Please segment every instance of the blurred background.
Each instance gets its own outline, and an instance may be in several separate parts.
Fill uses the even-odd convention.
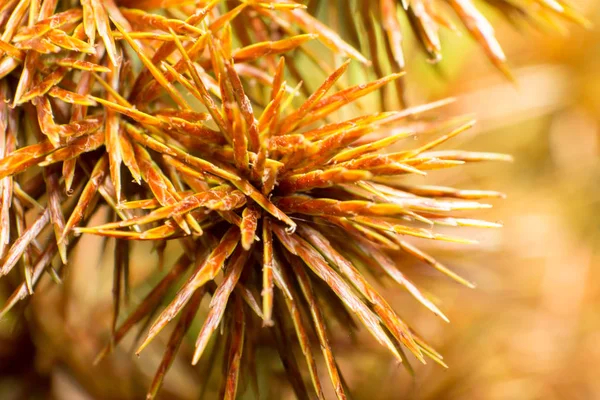
[[[461,233],[480,242],[479,246],[441,246],[422,243],[423,249],[478,285],[470,290],[416,265],[407,267],[408,275],[435,300],[451,321],[449,325],[433,316],[400,289],[390,286],[382,290],[394,308],[444,356],[448,370],[432,363],[420,365],[414,360],[414,379],[365,335],[337,338],[334,349],[354,399],[384,400],[389,399],[600,399],[600,382],[596,368],[600,363],[600,119],[600,31],[567,24],[565,32],[539,32],[527,26],[516,26],[489,12],[515,77],[514,85],[494,69],[468,35],[442,35],[446,58],[434,69],[415,48],[413,55],[408,48],[408,96],[413,104],[451,96],[459,99],[445,111],[449,115],[473,115],[478,121],[476,127],[450,143],[449,147],[512,154],[515,162],[475,164],[455,170],[431,173],[427,180],[430,184],[503,191],[508,198],[492,202],[494,207],[479,214],[484,219],[502,222],[504,229]],[[164,343],[155,343],[137,359],[130,351],[134,337],[127,338],[111,356],[94,368],[89,365],[107,341],[111,315],[111,257],[101,257],[102,253],[112,254],[112,248],[102,248],[96,238],[83,237],[88,245],[72,259],[75,265],[60,289],[46,281],[28,306],[43,312],[43,321],[24,308],[0,321],[0,399],[47,398],[46,387],[55,399],[120,399],[141,398],[162,354]],[[162,396],[166,399],[194,399],[213,389],[200,378],[206,371],[192,368],[187,356],[180,357],[167,376]],[[154,259],[149,246],[137,245],[133,281],[140,294],[149,290],[142,267]],[[281,382],[261,382],[262,398],[292,398],[281,371]],[[595,0],[572,1],[596,27],[600,25],[600,3]],[[265,360],[265,369],[271,369],[269,353],[256,355]],[[0,298],[7,298],[8,289],[0,285]],[[22,311],[30,319],[29,326],[20,321]],[[182,353],[189,353],[192,341],[183,346]],[[241,398],[254,398],[250,389]],[[103,260],[96,265],[91,259]]]

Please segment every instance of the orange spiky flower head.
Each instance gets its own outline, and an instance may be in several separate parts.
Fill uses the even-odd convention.
[[[406,348],[423,362],[427,357],[443,365],[442,357],[421,339],[373,287],[363,273],[375,269],[404,288],[422,304],[445,320],[444,314],[404,274],[394,259],[403,252],[468,286],[473,285],[419,249],[411,239],[465,242],[469,240],[438,233],[437,226],[495,227],[499,224],[464,217],[464,213],[487,207],[480,199],[502,197],[496,192],[407,184],[405,176],[481,161],[510,159],[499,154],[441,150],[435,148],[473,125],[473,120],[462,124],[419,119],[450,102],[442,101],[388,112],[358,112],[353,119],[340,119],[338,110],[403,77],[400,71],[366,84],[350,85],[342,78],[351,61],[334,68],[320,60],[309,43],[316,39],[335,53],[368,65],[367,59],[297,3],[262,0],[200,2],[182,5],[180,1],[46,0],[6,0],[0,7],[0,178],[1,198],[0,275],[21,274],[24,279],[1,309],[3,316],[19,301],[32,294],[44,274],[59,275],[69,266],[69,257],[81,234],[99,235],[115,240],[115,307],[111,345],[100,354],[104,356],[137,324],[165,303],[147,332],[138,353],[173,319],[175,327],[148,396],[154,397],[204,297],[212,298],[197,339],[192,363],[198,363],[217,327],[224,326],[225,336],[214,345],[225,348],[225,398],[234,398],[245,360],[251,360],[253,336],[270,331],[297,396],[304,399],[308,393],[290,346],[296,340],[302,350],[316,395],[323,398],[314,352],[319,348],[338,399],[347,397],[330,343],[329,320],[345,325],[357,318],[379,343],[406,365]],[[119,326],[117,320],[122,295],[121,276],[126,276],[131,240],[153,242],[161,255],[168,241],[179,242],[179,257],[160,281]],[[420,36],[431,47],[432,2],[412,1],[404,5]],[[392,1],[381,1],[372,9],[383,14],[394,60],[399,60]],[[483,22],[471,24],[473,10],[466,1],[450,2],[477,37]],[[327,76],[318,82],[296,62],[300,53]],[[91,227],[91,216],[102,207],[112,209],[110,222]],[[429,137],[425,145],[400,147],[408,138]],[[309,340],[314,331],[319,347]],[[296,338],[286,335],[292,325]],[[160,14],[147,11],[162,6]]]

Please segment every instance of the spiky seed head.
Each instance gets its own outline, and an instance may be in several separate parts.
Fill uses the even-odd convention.
[[[473,284],[418,248],[419,239],[471,243],[468,239],[442,234],[438,226],[494,228],[500,225],[464,215],[489,206],[479,200],[502,197],[502,193],[407,183],[406,176],[483,161],[510,160],[500,154],[442,150],[436,148],[472,126],[474,121],[459,123],[418,119],[449,103],[443,101],[391,111],[359,112],[353,119],[340,119],[338,110],[346,106],[365,109],[361,99],[393,82],[401,94],[404,64],[398,10],[401,5],[425,50],[436,60],[442,56],[438,32],[439,24],[451,25],[434,10],[437,1],[360,1],[362,12],[357,21],[365,27],[378,80],[353,86],[344,79],[350,60],[335,69],[315,55],[310,44],[318,40],[336,54],[368,66],[371,61],[310,13],[321,2],[313,1],[309,10],[297,3],[265,0],[234,2],[206,1],[194,6],[170,0],[118,1],[83,0],[72,9],[70,1],[55,0],[37,1],[19,0],[0,5],[0,239],[1,275],[15,272],[21,264],[24,280],[1,309],[3,316],[15,303],[33,293],[44,271],[56,276],[51,262],[58,256],[66,266],[80,234],[93,234],[115,239],[113,344],[117,344],[139,322],[164,302],[168,303],[154,320],[137,352],[149,344],[169,322],[177,318],[164,357],[147,396],[153,399],[205,295],[211,297],[209,309],[198,337],[192,362],[199,362],[218,326],[225,326],[226,337],[215,344],[226,348],[224,397],[234,399],[244,360],[250,360],[258,320],[271,333],[298,397],[306,397],[307,390],[289,346],[296,341],[302,350],[316,396],[324,397],[310,338],[316,333],[337,398],[347,397],[330,343],[329,318],[348,326],[349,315],[359,320],[375,339],[406,366],[405,348],[423,362],[427,357],[443,365],[442,358],[403,321],[363,274],[376,269],[407,290],[416,300],[444,320],[448,320],[438,306],[403,274],[394,257],[402,252],[471,288]],[[161,262],[167,240],[178,240],[184,250],[165,276],[121,324],[117,323],[123,293],[128,294],[127,279],[131,240],[155,242]],[[505,59],[489,24],[469,0],[454,0],[447,2],[497,66],[505,72]],[[375,45],[375,29],[383,29],[393,73],[384,77]],[[563,1],[536,1],[538,15],[554,14],[579,19]],[[105,205],[113,211],[110,222],[91,227],[90,215]],[[301,53],[317,67],[306,73],[294,55]],[[400,146],[414,136],[425,139],[420,146]],[[286,333],[291,321],[296,337],[292,342]],[[326,78],[318,82],[311,71],[323,71]],[[504,13],[520,6],[501,2]],[[176,287],[176,295],[168,301],[164,297]],[[164,13],[149,12],[158,7],[168,7]],[[37,215],[31,223],[25,213]]]

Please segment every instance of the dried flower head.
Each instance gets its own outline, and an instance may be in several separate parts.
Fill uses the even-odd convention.
[[[113,339],[103,356],[139,322],[152,316],[161,305],[167,304],[152,322],[138,353],[171,321],[177,318],[163,360],[148,394],[154,398],[204,296],[211,297],[208,314],[197,338],[193,364],[198,362],[219,325],[227,328],[217,345],[225,349],[224,397],[234,399],[244,360],[251,365],[258,332],[270,331],[298,398],[309,397],[286,332],[293,325],[317,397],[324,398],[310,338],[316,334],[337,398],[346,398],[344,385],[333,354],[328,333],[331,320],[347,327],[354,317],[405,366],[405,348],[422,361],[429,358],[443,365],[442,357],[408,326],[363,275],[371,269],[394,280],[437,316],[448,319],[402,272],[393,257],[404,252],[469,287],[468,282],[416,247],[408,238],[466,243],[470,240],[437,233],[437,226],[498,227],[495,223],[466,218],[464,212],[490,207],[478,200],[503,196],[496,192],[408,184],[405,176],[480,161],[509,159],[499,154],[441,150],[436,147],[474,125],[432,121],[418,116],[449,103],[445,101],[394,111],[365,114],[340,122],[337,111],[403,76],[394,73],[370,83],[349,86],[340,79],[349,67],[349,60],[334,70],[313,54],[307,43],[317,38],[336,53],[366,63],[365,57],[296,3],[259,0],[202,2],[198,5],[180,5],[181,1],[143,1],[83,0],[72,9],[70,0],[6,0],[0,8],[0,133],[1,147],[0,274],[22,274],[24,280],[1,309],[2,315],[32,293],[45,272],[57,279],[82,233],[115,238]],[[165,276],[120,325],[117,320],[127,280],[130,241],[154,241],[160,257],[168,241],[179,241],[181,255]],[[287,82],[309,77],[294,61],[277,55],[302,52],[329,76],[312,93]],[[428,2],[411,1],[408,8],[417,27],[431,11]],[[108,205],[113,219],[97,227],[88,224],[95,211]],[[435,138],[415,148],[397,149],[405,139],[430,135]],[[146,11],[160,6],[166,8],[160,15]],[[61,257],[61,268],[53,268],[54,257]],[[468,2],[450,1],[457,10]]]

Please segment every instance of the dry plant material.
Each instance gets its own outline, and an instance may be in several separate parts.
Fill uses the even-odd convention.
[[[473,121],[451,127],[419,118],[450,102],[442,101],[396,111],[363,114],[341,122],[336,111],[403,77],[400,71],[371,82],[348,86],[340,80],[352,63],[349,59],[336,69],[313,60],[328,77],[319,83],[297,66],[291,53],[313,54],[309,43],[319,41],[335,54],[367,65],[368,59],[311,15],[302,4],[265,0],[180,2],[160,0],[133,1],[83,0],[73,9],[75,2],[59,0],[22,0],[4,2],[0,9],[0,275],[20,275],[23,281],[0,311],[3,316],[19,301],[32,294],[45,271],[54,276],[53,262],[67,265],[79,234],[99,235],[116,240],[112,344],[99,355],[104,356],[139,322],[154,316],[137,352],[141,351],[175,318],[174,326],[161,364],[147,395],[154,398],[205,297],[210,297],[208,312],[196,340],[192,362],[197,364],[211,343],[225,349],[223,397],[234,399],[244,373],[256,370],[253,356],[259,332],[271,331],[297,397],[324,396],[315,359],[322,354],[336,397],[346,399],[342,376],[335,359],[329,327],[334,320],[347,327],[350,314],[400,362],[407,363],[405,349],[423,363],[427,357],[443,365],[442,358],[411,330],[364,275],[365,269],[379,270],[439,317],[448,320],[435,303],[403,274],[394,259],[402,252],[468,286],[473,285],[419,249],[414,239],[467,243],[472,241],[440,233],[438,226],[493,228],[499,225],[465,215],[490,206],[478,200],[502,197],[501,193],[406,184],[405,176],[474,162],[506,160],[501,154],[440,150],[436,148],[473,125]],[[127,295],[130,241],[152,241],[162,250],[168,240],[180,241],[183,253],[163,278],[122,324],[118,324],[123,292]],[[433,12],[433,1],[413,0],[404,5],[432,57],[439,57],[438,15]],[[502,65],[488,27],[468,1],[447,1]],[[383,26],[390,38],[392,59],[403,69],[395,1],[382,1],[373,10],[384,13]],[[103,207],[111,210],[108,222],[91,227],[90,216]],[[425,144],[397,152],[399,144],[415,137],[427,138]],[[294,81],[297,74],[317,87],[312,93]],[[299,367],[306,362],[312,389],[307,389]],[[546,2],[537,1],[538,8],[570,16],[565,10],[551,10]],[[304,359],[296,359],[291,347],[298,346]],[[215,339],[220,328],[226,333]]]

